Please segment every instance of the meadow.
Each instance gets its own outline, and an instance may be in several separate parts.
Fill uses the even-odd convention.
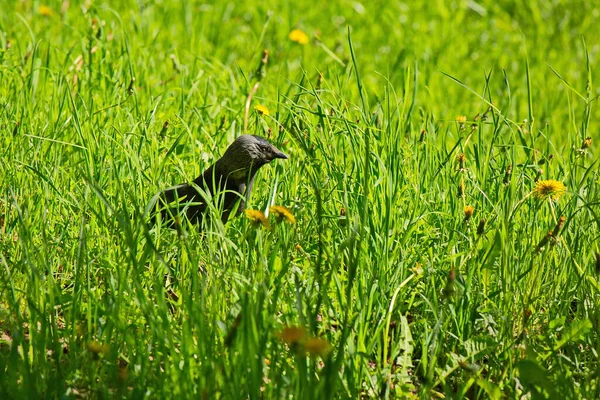
[[[0,399],[47,398],[357,399],[361,398],[600,399],[600,199],[598,86],[600,47],[600,3],[582,1],[473,0],[408,2],[334,0],[320,4],[301,0],[251,2],[150,0],[98,1],[0,1]],[[264,136],[289,156],[259,170],[248,208],[267,215],[262,222],[245,213],[223,225],[217,217],[207,221],[202,232],[185,221],[179,231],[148,225],[148,201],[165,187],[192,180],[221,156],[228,144],[243,133]],[[271,206],[286,206],[290,214],[276,216]]]

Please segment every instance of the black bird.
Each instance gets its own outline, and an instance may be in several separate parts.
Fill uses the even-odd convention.
[[[241,135],[226,150],[222,157],[213,164],[191,183],[185,183],[169,188],[155,196],[151,204],[155,223],[160,215],[163,221],[167,221],[169,227],[173,227],[180,216],[184,213],[191,222],[201,225],[207,205],[204,197],[201,193],[203,190],[208,198],[219,196],[217,200],[222,201],[223,211],[221,220],[225,224],[237,204],[237,215],[245,209],[245,200],[249,199],[256,173],[261,167],[278,158],[287,160],[288,156],[279,150],[265,139],[254,135]]]

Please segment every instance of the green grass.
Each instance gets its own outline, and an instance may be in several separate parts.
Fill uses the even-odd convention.
[[[427,398],[600,398],[600,202],[598,89],[592,80],[599,75],[600,7],[593,2],[560,1],[354,2],[196,2],[192,1],[28,2],[1,0],[0,27],[0,398]],[[246,126],[247,132],[267,137],[291,157],[261,169],[249,206],[264,211],[272,204],[288,206],[297,219],[295,224],[278,223],[271,215],[272,230],[256,228],[242,215],[224,226],[216,221],[201,234],[191,227],[180,234],[164,229],[148,230],[143,212],[154,194],[171,185],[193,179],[223,153]],[[531,193],[540,178],[564,182],[568,192],[556,201],[541,200]],[[285,327],[301,327],[305,337],[298,343],[287,344]],[[305,46],[288,40],[288,33],[298,27],[311,38]],[[474,206],[474,215],[465,222],[464,206]],[[255,112],[256,105],[267,106],[269,116]],[[267,65],[260,69],[264,48],[269,51]]]

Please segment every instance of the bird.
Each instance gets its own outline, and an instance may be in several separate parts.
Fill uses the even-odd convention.
[[[217,198],[217,205],[222,205],[221,219],[224,224],[228,221],[233,211],[237,209],[236,216],[244,211],[246,203],[250,197],[256,174],[260,168],[276,159],[288,159],[288,156],[264,138],[256,135],[245,134],[240,136],[230,144],[222,156],[199,176],[191,182],[181,184],[168,188],[154,196],[150,203],[151,211],[154,216],[152,221],[156,224],[160,215],[161,220],[166,222],[168,227],[179,229],[181,216],[185,216],[201,230],[207,204],[205,199]]]

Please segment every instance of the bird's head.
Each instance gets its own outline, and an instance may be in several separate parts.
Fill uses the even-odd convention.
[[[221,170],[226,171],[235,179],[246,179],[264,165],[278,158],[287,160],[288,156],[282,152],[264,138],[253,135],[242,135],[235,140],[226,150],[222,157],[217,161],[217,165]]]

